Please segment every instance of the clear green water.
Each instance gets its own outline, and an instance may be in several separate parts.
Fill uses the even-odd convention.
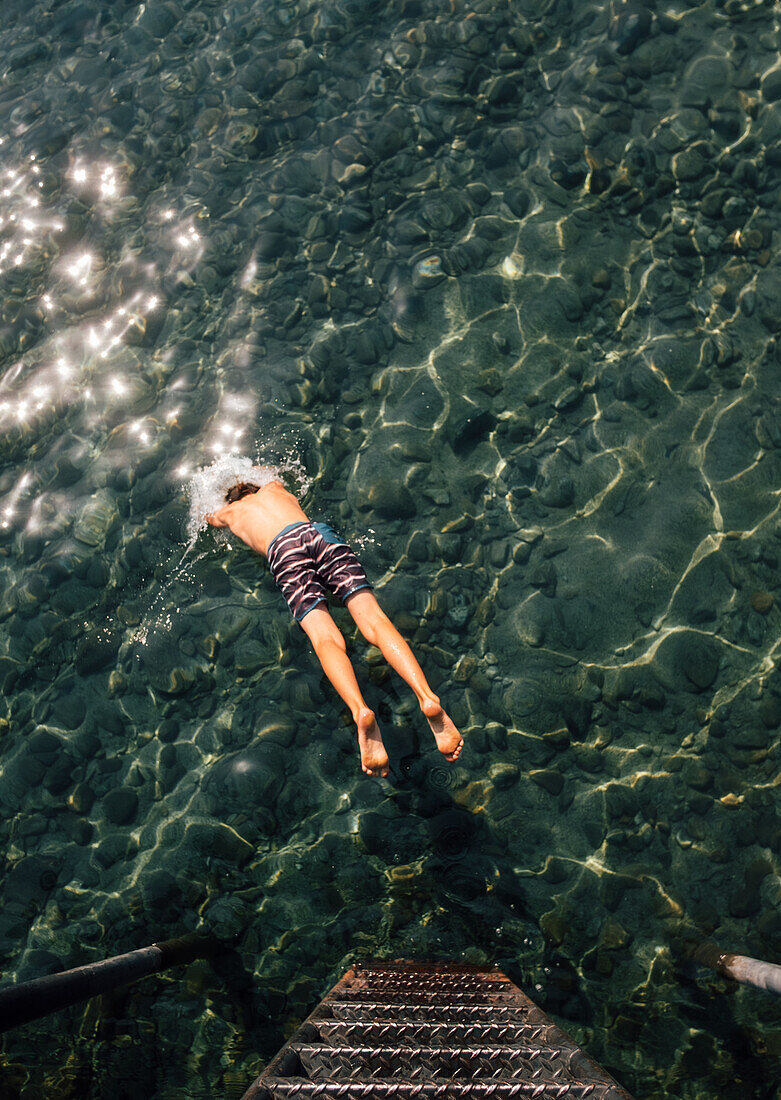
[[[733,0],[615,4],[563,0],[342,2],[5,0],[0,38],[0,619],[0,796],[5,864],[0,932],[3,981],[27,979],[200,927],[237,942],[217,973],[201,963],[5,1036],[2,1097],[238,1097],[283,1037],[356,956],[446,957],[498,963],[639,1097],[776,1097],[781,1015],[769,997],[678,968],[673,945],[686,933],[779,961],[779,488],[781,127],[778,4]],[[350,726],[261,562],[202,533],[185,560],[188,477],[226,452],[298,466],[311,483],[307,505],[358,545],[383,603],[407,635],[468,742],[456,766],[444,767],[402,686],[350,635],[359,676],[383,724],[393,766],[388,783],[362,777]]]

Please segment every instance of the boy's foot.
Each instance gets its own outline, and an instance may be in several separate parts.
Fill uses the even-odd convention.
[[[422,702],[421,707],[428,721],[436,740],[438,749],[448,761],[455,761],[463,748],[463,739],[453,722],[440,705],[438,701],[433,699]]]
[[[373,712],[367,708],[359,712],[357,719],[358,734],[362,768],[365,773],[371,776],[386,777],[389,771],[389,763],[382,737]]]

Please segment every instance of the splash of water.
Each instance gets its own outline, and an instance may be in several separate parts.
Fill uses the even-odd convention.
[[[193,566],[208,555],[204,552],[191,559],[187,559],[187,555],[192,543],[190,543],[183,553],[182,557],[164,586],[153,599],[147,612],[134,634],[132,640],[139,645],[146,645],[150,634],[162,630],[169,631],[173,624],[173,614],[179,615],[182,610],[178,607],[173,609],[163,607],[170,589],[177,582],[188,584],[194,582]]]
[[[225,504],[225,493],[238,482],[250,482],[262,487],[270,482],[281,478],[282,472],[278,467],[254,464],[251,458],[230,454],[221,456],[210,465],[197,470],[185,487],[190,503],[187,533],[189,542],[187,550],[193,545],[200,530],[206,527],[205,515],[218,509]]]
[[[165,607],[168,594],[175,581],[187,583],[194,581],[193,566],[207,555],[206,551],[194,557],[189,556],[196,543],[199,532],[207,526],[205,516],[224,505],[226,491],[238,482],[249,482],[262,487],[274,480],[282,480],[302,495],[309,489],[310,482],[298,458],[290,457],[273,465],[264,465],[243,456],[228,454],[217,459],[210,465],[197,470],[184,487],[190,503],[187,531],[187,542],[180,560],[162,590],[158,593],[133,638],[136,643],[146,645],[150,633],[170,629],[172,620],[170,608]]]

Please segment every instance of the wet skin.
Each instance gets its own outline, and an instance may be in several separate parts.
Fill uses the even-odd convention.
[[[456,761],[463,747],[463,739],[430,687],[412,651],[385,614],[371,591],[362,589],[347,598],[345,605],[365,639],[380,649],[386,660],[411,687],[434,735],[439,750],[448,761]],[[387,776],[389,770],[388,757],[374,713],[367,705],[360,691],[341,633],[327,610],[318,604],[300,620],[300,625],[309,638],[327,676],[350,710],[357,727],[362,769],[371,776]],[[264,485],[260,490],[207,515],[206,520],[211,526],[227,528],[255,551],[265,556],[272,539],[289,524],[309,521],[297,499],[277,480]]]

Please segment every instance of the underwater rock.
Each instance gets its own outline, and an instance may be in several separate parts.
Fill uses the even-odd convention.
[[[103,868],[107,869],[118,862],[132,859],[138,852],[138,842],[126,833],[113,833],[101,839],[94,851],[94,857]]]
[[[197,671],[193,667],[176,666],[170,669],[160,668],[150,668],[149,673],[149,679],[152,686],[159,691],[172,695],[182,695],[189,691],[196,681]]]
[[[767,614],[774,605],[775,601],[774,597],[771,593],[764,591],[757,591],[752,594],[751,601],[751,605],[754,610],[762,614]]]
[[[168,743],[176,741],[178,737],[180,728],[179,723],[175,718],[166,718],[160,724],[157,730],[157,735],[160,741],[164,743]]]
[[[53,764],[62,748],[62,741],[45,729],[39,729],[26,740],[26,750],[39,757],[47,766]]]
[[[112,824],[121,825],[127,825],[135,820],[138,809],[138,797],[135,792],[127,788],[119,787],[109,792],[103,799],[103,806],[106,817]]]
[[[223,757],[213,766],[205,783],[205,789],[218,799],[218,805],[239,809],[259,805],[267,805],[273,808],[284,784],[285,769],[283,748],[271,741],[254,741],[245,749],[238,753]]]
[[[384,519],[402,519],[409,518],[415,515],[417,510],[414,498],[406,486],[394,478],[386,476],[373,485],[369,489],[367,501],[368,506]]]
[[[459,457],[467,454],[497,426],[497,417],[488,409],[480,409],[472,403],[467,404],[462,402],[460,411],[451,416],[448,420],[448,432],[454,453]]]
[[[242,866],[252,858],[255,848],[229,826],[215,822],[189,822],[186,827],[182,845],[191,847],[194,852],[201,856],[212,857]]]
[[[387,454],[377,447],[359,453],[347,485],[348,498],[352,506],[363,513],[371,509],[384,519],[412,518],[417,510],[414,498],[404,483],[404,466],[395,462],[389,464]]]
[[[623,7],[622,11],[611,22],[609,33],[609,37],[616,45],[617,52],[621,55],[629,55],[651,35],[653,22],[651,13],[645,7],[638,4],[631,4]]]
[[[67,757],[49,768],[42,782],[43,787],[53,795],[57,795],[62,793],[70,787],[74,766],[74,762]]]
[[[712,685],[716,678],[719,666],[719,653],[715,646],[710,642],[703,639],[692,639],[684,648],[681,657],[681,667],[688,680],[699,690],[704,690]]]
[[[251,918],[251,910],[241,899],[234,897],[224,897],[218,899],[207,908],[204,919],[207,925],[218,939],[226,942],[235,938],[245,931]]]
[[[201,579],[203,594],[207,597],[217,599],[230,596],[232,590],[229,577],[223,568],[211,568]]]
[[[66,697],[59,700],[55,705],[51,716],[56,724],[67,730],[73,731],[79,728],[84,720],[87,710],[85,701],[78,695],[72,693]]]
[[[701,147],[691,146],[674,155],[672,165],[673,173],[678,180],[689,182],[699,178],[706,171],[707,161],[703,154]]]
[[[411,863],[424,852],[427,842],[423,821],[407,817],[387,816],[382,812],[369,811],[360,815],[358,827],[358,834],[361,844],[367,852],[393,862],[405,864]]]
[[[781,99],[781,67],[778,66],[766,72],[762,78],[760,86],[763,98],[768,102],[773,102]]]
[[[58,973],[65,969],[65,963],[62,958],[53,952],[42,948],[37,948],[25,952],[18,969],[17,975],[20,982],[28,981]]]
[[[243,640],[236,649],[234,657],[234,666],[237,674],[243,677],[253,675],[264,665],[269,663],[269,654],[266,648],[255,640]]]
[[[564,778],[558,770],[554,769],[532,769],[528,774],[531,780],[550,794],[556,796],[561,793],[564,785]]]
[[[762,322],[769,331],[773,333],[781,332],[781,314],[778,309],[778,302],[781,297],[781,267],[774,266],[766,268],[758,273],[756,283],[756,312]]]
[[[768,730],[778,728],[781,723],[781,699],[774,695],[766,695],[762,700],[759,707],[759,712],[762,723]],[[750,738],[754,743],[749,747],[763,748],[767,743],[767,739],[761,736],[755,729]]]
[[[561,477],[551,477],[541,488],[538,495],[543,504],[549,507],[562,508],[569,507],[575,500],[575,483],[571,477],[563,476]]]
[[[526,190],[520,187],[515,186],[507,189],[504,193],[504,201],[513,214],[519,219],[525,217],[529,209],[531,201],[530,196]]]
[[[505,790],[515,785],[518,781],[520,776],[520,772],[517,766],[506,762],[493,764],[489,769],[488,776],[494,786],[497,790]]]
[[[458,277],[466,273],[480,270],[486,263],[491,251],[489,245],[476,236],[455,245],[444,254],[442,260],[442,266],[446,274]]]
[[[726,736],[726,743],[742,750],[748,751],[765,749],[768,745],[770,738],[768,730],[776,727],[781,719],[781,709],[778,705],[780,700],[773,696],[768,696],[761,702],[759,710],[760,722],[758,723],[747,715],[745,721],[732,723]]]
[[[91,786],[86,783],[79,783],[74,788],[68,800],[68,805],[77,813],[83,815],[88,815],[95,801],[95,794]]]
[[[443,269],[441,256],[431,255],[417,262],[413,270],[413,285],[418,288],[422,288],[434,286],[441,282],[447,277]]]
[[[137,26],[146,33],[158,39],[162,39],[170,33],[182,16],[182,12],[175,3],[163,2],[145,8],[138,20]]]
[[[94,498],[84,507],[73,529],[74,536],[79,542],[92,547],[102,547],[109,533],[118,519],[118,515],[111,501],[106,497],[97,493]]]
[[[709,56],[695,58],[684,75],[683,86],[683,104],[705,109],[714,97],[714,90],[728,88],[731,82],[731,67],[726,58]]]
[[[163,919],[176,920],[179,912],[184,903],[182,892],[172,874],[164,870],[156,870],[140,878],[140,885],[145,908],[157,919]]]
[[[114,662],[122,642],[122,638],[120,634],[107,628],[101,628],[92,632],[80,641],[77,647],[75,665],[78,672],[82,675],[94,673]]]

